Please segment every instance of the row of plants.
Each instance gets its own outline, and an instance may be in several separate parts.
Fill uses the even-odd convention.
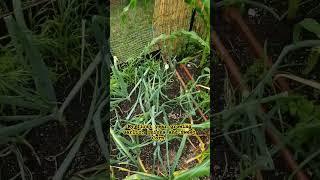
[[[133,179],[147,177],[183,179],[188,176],[195,177],[209,175],[209,150],[206,142],[202,142],[201,138],[197,137],[201,143],[196,159],[197,165],[188,167],[191,171],[181,170],[180,157],[186,148],[188,137],[170,137],[161,147],[168,146],[174,141],[181,142],[173,165],[168,160],[161,173],[156,175],[151,172],[141,171],[141,161],[138,157],[140,151],[145,145],[137,139],[126,139],[114,133],[120,129],[124,120],[132,122],[143,122],[150,118],[153,123],[165,123],[164,119],[159,120],[160,116],[165,116],[172,107],[179,108],[184,113],[195,115],[195,110],[190,100],[194,99],[203,101],[199,104],[207,113],[209,106],[209,96],[207,91],[195,91],[195,84],[189,84],[187,91],[176,88],[176,97],[167,97],[166,92],[175,81],[173,77],[174,67],[178,63],[173,57],[169,69],[158,60],[146,59],[146,55],[154,44],[161,40],[183,37],[191,40],[205,49],[204,58],[208,53],[208,41],[204,41],[193,32],[180,31],[171,35],[158,37],[151,41],[149,46],[142,50],[141,56],[137,59],[132,59],[118,66],[116,60],[111,67],[110,92],[108,75],[110,64],[111,55],[105,52],[108,48],[106,43],[108,39],[107,20],[102,16],[93,16],[97,11],[95,2],[89,0],[83,2],[75,1],[49,1],[41,6],[36,6],[25,9],[19,0],[14,0],[13,5],[13,14],[4,17],[8,34],[2,37],[1,62],[1,94],[0,98],[1,106],[1,157],[5,164],[10,156],[16,157],[16,168],[12,171],[2,172],[2,177],[14,179],[34,179],[33,167],[28,164],[29,160],[35,158],[40,166],[43,162],[42,157],[38,156],[33,139],[29,139],[29,134],[34,132],[38,128],[52,122],[58,122],[59,128],[67,129],[72,120],[65,113],[75,99],[80,98],[80,102],[88,100],[85,96],[90,96],[90,108],[86,109],[87,117],[80,128],[64,148],[64,158],[57,166],[56,171],[45,174],[43,178],[50,176],[54,179],[63,179],[67,177],[74,179],[104,179],[109,176],[104,163],[91,167],[86,167],[76,173],[73,168],[73,162],[79,152],[88,134],[94,133],[101,152],[100,156],[104,158],[103,162],[110,162],[110,170],[112,178],[116,178],[113,173],[118,164],[125,160],[132,166],[136,166],[137,170],[129,168],[125,170],[135,174],[128,177]],[[128,101],[134,103],[125,119],[117,114],[120,106]],[[208,86],[209,80],[209,69],[205,68],[195,82]],[[105,133],[109,118],[108,107],[112,115],[110,133],[113,141],[111,150]],[[195,124],[193,128],[208,129],[209,123]],[[87,83],[92,96],[81,92]],[[169,154],[167,150],[166,155],[160,154],[155,155],[155,159],[162,159]],[[144,112],[140,114],[135,112],[138,105]],[[160,143],[157,143],[155,152],[160,153]],[[71,89],[64,86],[67,81],[71,83]],[[32,157],[26,153],[25,147],[32,152]],[[115,146],[119,151],[113,159]],[[61,93],[60,88],[67,91],[66,95]],[[156,166],[144,167],[149,170]],[[187,119],[179,119],[180,124]]]
[[[143,50],[141,54],[137,59],[120,62],[115,56],[112,68],[111,85],[111,108],[110,133],[111,137],[110,168],[112,179],[197,179],[201,177],[209,178],[210,172],[210,163],[209,134],[210,122],[202,119],[197,113],[198,108],[194,106],[193,101],[196,101],[205,114],[209,114],[210,109],[209,91],[208,89],[210,77],[209,60],[209,36],[204,39],[199,36],[196,32],[190,32],[181,29],[170,34],[164,34],[154,38]],[[124,135],[123,131],[127,124],[166,125],[178,124],[189,123],[200,133],[192,137],[186,135],[182,136],[166,135],[165,140],[158,142],[154,141],[149,137]],[[189,82],[186,89],[182,88],[175,74],[176,68],[181,64],[187,64],[194,69],[197,75],[194,82]],[[209,21],[208,5],[209,1],[204,1],[202,8],[194,1],[189,1],[188,4],[192,7],[196,7],[198,11],[202,13],[203,19]],[[159,53],[167,54],[168,59],[163,56],[155,56],[151,57],[147,55],[160,41],[166,45],[161,46]],[[122,14],[124,20],[127,13],[133,9],[137,8],[137,1],[134,0],[129,2]],[[178,39],[183,41],[186,46],[179,46],[173,49],[173,43]],[[144,8],[152,8],[149,1]],[[198,88],[199,84],[204,88],[200,90]],[[202,59],[198,61],[194,61],[195,58]],[[206,11],[201,11],[204,6]]]
[[[100,5],[91,0],[81,1],[76,0],[68,1],[47,1],[38,6],[37,4],[25,7],[20,0],[13,0],[12,5],[12,14],[7,14],[3,17],[7,33],[1,38],[0,69],[0,115],[1,158],[4,168],[1,172],[1,179],[45,179],[50,177],[57,180],[67,178],[82,179],[86,176],[92,176],[99,172],[104,172],[101,176],[106,177],[104,163],[98,164],[94,167],[80,164],[84,169],[76,173],[71,166],[88,133],[94,132],[97,141],[101,148],[101,156],[106,155],[107,151],[103,125],[107,120],[106,112],[101,113],[104,108],[108,108],[108,80],[107,76],[110,54],[106,53],[104,44],[109,40],[106,33],[108,21],[105,14],[98,15]],[[65,115],[65,111],[70,107],[75,98],[82,98],[82,104],[89,99],[85,96],[91,96],[91,104],[85,121],[80,129],[75,129],[76,133],[64,148],[63,155],[64,159],[58,164],[56,171],[49,171],[44,174],[39,170],[34,170],[37,166],[41,167],[52,155],[47,153],[45,158],[39,156],[37,147],[48,146],[44,144],[37,144],[38,140],[29,136],[48,124],[55,122],[59,123],[58,127],[68,132],[68,124],[77,119],[71,119]],[[89,94],[82,93],[82,88],[89,85]],[[14,166],[9,166],[13,157],[15,157]],[[34,158],[38,165],[30,164]],[[43,131],[39,134],[45,134],[49,132]],[[62,137],[56,136],[56,140]],[[50,152],[57,154],[61,152]]]

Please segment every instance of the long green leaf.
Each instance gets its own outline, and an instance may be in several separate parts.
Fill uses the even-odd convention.
[[[136,160],[131,154],[129,151],[128,147],[126,147],[120,139],[117,134],[116,135],[114,131],[111,127],[110,129],[110,133],[112,137],[118,148],[122,150],[125,154],[123,154],[129,157],[129,158],[132,162],[136,162]]]
[[[170,170],[171,172],[172,175],[175,170],[180,160],[181,154],[182,156],[183,149],[184,149],[187,138],[187,135],[184,135],[181,142],[177,153],[175,157],[175,159],[173,165],[172,165]]]
[[[32,120],[25,122],[10,126],[8,126],[0,128],[0,136],[13,136],[17,135],[22,132],[38,126],[43,124],[53,119],[54,117],[53,115],[49,115],[41,118]]]
[[[318,82],[307,79],[302,78],[294,75],[292,74],[278,74],[274,77],[277,78],[278,78],[282,77],[290,79],[303,84],[306,85],[307,85],[316,89],[320,90],[320,83]]]
[[[15,18],[17,22],[23,30],[27,30],[27,27],[25,23],[23,12],[21,5],[21,1],[19,0],[13,0],[13,1],[14,12]]]
[[[193,123],[192,128],[204,129],[206,129],[210,128],[210,121],[205,121],[205,122],[198,124],[194,124]]]
[[[96,112],[93,117],[93,121],[96,134],[98,142],[100,146],[102,153],[106,159],[107,161],[109,157],[108,156],[109,151],[108,150],[108,146],[104,137],[104,133],[103,133],[101,117],[101,112],[107,103],[109,103],[109,98],[106,98],[99,106],[97,111]]]
[[[54,89],[51,81],[49,77],[49,71],[43,60],[39,51],[33,44],[32,40],[32,36],[30,32],[26,28],[23,20],[20,16],[22,15],[16,15],[16,19],[18,16],[17,23],[12,16],[5,17],[5,20],[10,36],[18,42],[14,42],[20,45],[15,50],[23,49],[21,50],[26,54],[26,58],[31,67],[32,73],[33,78],[37,89],[41,96],[49,102],[54,103],[56,102],[56,98]]]
[[[302,29],[304,29],[310,32],[315,34],[319,39],[320,37],[320,24],[314,19],[310,18],[306,18],[297,24],[295,26],[293,30],[293,38],[294,42],[297,42],[300,38]]]
[[[181,173],[180,173],[174,177],[174,180],[194,179],[198,179],[199,177],[208,176],[210,175],[210,159],[208,159],[206,160],[200,164],[188,170],[186,170]]]

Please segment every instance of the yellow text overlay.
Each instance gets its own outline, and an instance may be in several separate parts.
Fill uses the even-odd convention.
[[[124,134],[131,135],[138,135],[142,136],[143,135],[152,137],[152,140],[157,141],[164,141],[166,135],[195,135],[196,131],[191,127],[191,124],[187,124],[167,125],[135,125],[127,124],[125,131],[124,129]]]

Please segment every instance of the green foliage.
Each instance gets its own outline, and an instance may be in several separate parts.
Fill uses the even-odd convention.
[[[186,102],[184,102],[190,106],[188,107],[193,107],[193,105],[189,102],[193,100],[193,98],[196,102],[200,102],[198,104],[200,108],[201,109],[205,110],[209,110],[210,108],[210,97],[209,90],[199,86],[197,87],[195,86],[200,85],[206,87],[210,86],[209,85],[210,79],[210,69],[207,67],[202,69],[201,74],[196,80],[195,83],[189,83],[188,86],[190,90],[190,92],[196,91],[196,93],[190,94],[190,96],[189,97],[187,92],[186,95],[188,96],[185,96],[189,98],[185,99]],[[181,96],[179,97],[184,97],[182,96]],[[194,96],[194,98],[191,97]],[[191,111],[189,112],[194,112],[192,111]]]
[[[208,57],[210,53],[210,1],[208,0],[202,0],[200,4],[197,0],[185,0],[185,2],[195,9],[198,15],[202,18],[205,31],[205,37],[203,41],[205,41],[206,45],[202,44],[204,48],[203,49],[202,60],[201,58],[200,66],[202,66],[205,64]],[[194,39],[192,38],[191,38],[189,39]],[[197,41],[200,42],[200,40]]]
[[[256,84],[258,81],[262,79],[267,71],[267,68],[262,59],[256,59],[253,64],[248,67],[246,71],[244,76],[246,80],[252,84]]]
[[[288,13],[287,18],[289,19],[293,19],[296,15],[299,8],[299,6],[300,0],[288,0]]]
[[[175,174],[174,180],[181,180],[188,179],[192,180],[199,179],[199,177],[202,177],[210,175],[210,159],[206,159],[206,160],[192,168],[188,170],[179,173],[178,172],[176,176]]]
[[[179,30],[169,35],[161,35],[153,39],[143,50],[143,51],[137,59],[128,60],[124,63],[120,65],[116,62],[112,68],[113,70],[111,80],[111,84],[117,93],[122,92],[121,87],[130,92],[121,97],[111,98],[112,110],[116,115],[111,121],[112,126],[111,129],[113,141],[117,150],[115,156],[111,158],[116,160],[111,166],[121,165],[116,162],[125,161],[138,167],[139,171],[125,170],[134,174],[126,177],[126,179],[174,179],[176,175],[181,179],[187,176],[195,178],[208,175],[208,171],[209,165],[207,156],[202,159],[208,163],[202,164],[198,167],[192,168],[190,173],[179,171],[180,162],[185,150],[187,137],[168,137],[165,143],[167,148],[165,150],[166,154],[167,164],[163,162],[164,158],[160,152],[160,143],[155,143],[148,139],[142,139],[134,137],[124,137],[121,133],[125,123],[140,124],[150,124],[154,125],[161,124],[168,124],[166,108],[178,107],[184,113],[191,115],[195,115],[195,109],[192,103],[193,99],[202,103],[199,105],[207,111],[209,108],[209,97],[207,92],[195,92],[195,84],[192,84],[188,91],[180,91],[180,95],[174,93],[174,97],[170,97],[165,93],[173,83],[177,83],[173,78],[174,73],[173,70],[176,64],[176,59],[172,57],[168,57],[169,69],[167,69],[159,61],[146,59],[145,55],[149,53],[158,42],[169,42],[180,37],[192,44],[198,55],[202,53],[202,58],[206,60],[210,51],[209,41],[200,37],[194,32]],[[139,154],[144,146],[153,143],[155,147],[152,167],[147,167],[154,169],[156,163],[163,167],[163,177],[155,175],[155,171],[142,172],[143,168],[138,160]],[[180,143],[172,163],[168,162],[169,144],[174,139],[178,139]],[[201,72],[202,76],[198,78],[196,82],[206,85],[209,83],[209,76],[210,72],[207,68],[205,71]],[[118,115],[121,110],[121,106],[120,102],[123,102],[124,106],[130,106],[123,118]],[[136,2],[132,1],[124,10],[122,15],[127,15],[130,8],[136,8]],[[182,59],[188,56],[193,56],[194,51],[188,54],[183,54],[185,49],[182,49],[179,53]],[[198,128],[209,129],[208,123],[204,123]],[[208,1],[204,1],[208,8]],[[178,121],[185,122],[185,118]],[[122,81],[123,86],[118,85]],[[121,171],[125,169],[117,169]],[[162,49],[167,47],[160,47]],[[115,107],[120,106],[120,108]]]
[[[201,37],[195,32],[193,31],[180,30],[173,32],[169,35],[167,35],[163,34],[155,38],[150,42],[148,46],[145,47],[143,53],[142,51],[141,56],[143,56],[149,52],[155,45],[160,42],[164,42],[169,43],[162,47],[164,49],[170,47],[171,43],[170,40],[181,39],[181,38],[187,42],[191,45],[190,48],[195,47],[198,49],[198,52],[186,52],[188,49],[187,50],[185,46],[178,47],[181,48],[176,51],[180,54],[176,54],[183,57],[180,58],[184,58],[181,60],[185,62],[190,60],[191,59],[187,60],[191,56],[187,57],[182,56],[186,54],[202,53],[200,64],[200,67],[203,67],[204,64],[208,63],[207,59],[209,55],[210,51],[209,36],[208,34],[208,38],[204,39]]]
[[[293,41],[296,42],[299,40],[302,33],[302,30],[306,30],[312,33],[318,37],[319,39],[320,37],[320,24],[314,19],[308,18],[306,18],[300,22],[299,23],[295,25],[293,35]]]
[[[311,101],[303,97],[293,99],[279,102],[282,109],[284,113],[289,113],[291,117],[293,117],[297,122],[294,126],[293,128],[288,131],[288,135],[290,138],[293,145],[297,147],[302,147],[302,145],[312,144],[309,142],[313,142],[318,138],[315,138],[319,135],[320,129],[320,106],[315,104]]]
[[[91,0],[79,1],[81,0],[73,0],[67,1],[61,0],[57,0],[52,7],[45,8],[48,10],[38,16],[43,16],[44,22],[37,26],[35,26],[39,29],[40,33],[33,36],[35,44],[38,46],[46,61],[51,61],[54,57],[56,65],[61,63],[59,73],[64,73],[73,70],[80,71],[81,67],[80,66],[81,52],[83,48],[80,44],[82,43],[82,38],[86,38],[86,42],[84,45],[84,56],[85,56],[83,64],[86,65],[90,62],[86,59],[90,59],[92,55],[98,51],[95,43],[91,43],[95,40],[93,36],[87,36],[90,34],[94,34],[91,29],[92,25],[89,20],[86,26],[88,27],[84,33],[84,37],[83,36],[81,20],[91,15],[90,13],[95,6],[95,1]],[[45,12],[50,12],[53,14],[45,13]]]
[[[161,179],[174,178],[173,174],[180,169],[178,169],[182,155],[185,150],[187,137],[186,136],[182,138],[179,148],[176,153],[173,163],[163,164],[163,158],[161,154],[157,154],[157,148],[161,146],[157,142],[157,147],[153,154],[155,154],[154,161],[163,165],[169,172],[164,171],[164,176],[162,177],[155,175],[153,171],[148,173],[142,172],[142,167],[138,160],[139,153],[146,145],[154,143],[148,139],[143,140],[133,137],[125,137],[121,132],[125,124],[129,123],[136,124],[168,124],[167,115],[165,109],[172,107],[180,107],[186,114],[195,114],[195,110],[192,104],[192,94],[194,94],[195,88],[193,87],[187,92],[181,92],[181,94],[171,98],[163,91],[169,89],[173,79],[173,74],[172,69],[166,69],[158,60],[145,60],[142,55],[140,59],[124,63],[120,68],[115,62],[113,69],[115,71],[117,66],[118,75],[122,77],[122,81],[127,84],[127,88],[130,93],[122,101],[130,104],[128,112],[125,115],[125,117],[120,117],[116,115],[111,121],[112,127],[110,131],[112,135],[112,139],[115,144],[117,151],[116,162],[119,157],[123,157],[121,161],[128,161],[138,167],[140,171],[125,170],[132,172],[134,175],[127,176],[126,179]],[[114,106],[120,106],[117,98],[112,98],[110,103]],[[205,75],[198,81],[206,82],[209,71],[204,71]],[[199,125],[200,128],[208,129],[209,128],[208,124]],[[195,173],[193,177],[201,176],[200,170],[199,173]],[[111,108],[116,114],[119,110],[116,108]],[[173,137],[168,137],[168,144],[172,139]],[[117,163],[113,163],[112,166],[117,166]],[[174,67],[174,61],[172,61],[172,67]],[[112,76],[115,76],[114,71]],[[180,137],[175,137],[176,138],[181,139]]]
[[[8,52],[0,52],[0,95],[4,95],[5,94],[9,95],[11,90],[11,88],[17,88],[20,86],[26,86],[32,79],[30,72],[21,66],[16,60],[11,53],[7,51]]]
[[[15,0],[14,2],[15,8],[14,12],[15,16],[15,20],[12,16],[5,17],[6,24],[11,37],[13,39],[16,49],[14,50],[18,51],[22,50],[22,52],[26,54],[25,60],[24,64],[29,64],[31,68],[31,72],[37,89],[42,98],[51,103],[56,103],[56,99],[54,90],[53,85],[49,76],[49,70],[44,62],[38,49],[33,45],[31,32],[27,28],[25,24],[21,9],[20,0]]]
[[[200,124],[196,124],[192,125],[193,128],[206,129],[210,128],[210,121],[206,121]]]
[[[294,26],[293,33],[293,41],[296,42],[300,40],[303,32],[303,30],[309,31],[308,32],[313,34],[318,38],[320,38],[320,25],[315,19],[307,18],[306,18]],[[309,54],[306,65],[305,69],[303,70],[303,74],[309,74],[315,67],[319,61],[320,57],[320,48],[318,47],[314,47],[316,48],[312,48],[311,52]]]
[[[0,96],[0,104],[20,108],[13,111],[12,116],[1,116],[0,120],[12,121],[9,126],[1,125],[0,132],[2,138],[8,147],[17,142],[15,136],[27,135],[30,130],[51,121],[59,119],[63,122],[69,119],[63,116],[65,110],[86,82],[95,80],[95,85],[92,95],[92,102],[83,128],[75,135],[66,148],[66,156],[54,174],[53,179],[65,179],[71,164],[90,130],[94,130],[102,155],[106,156],[109,147],[103,132],[103,124],[107,122],[107,117],[104,110],[108,105],[109,100],[106,91],[107,80],[103,78],[106,72],[102,70],[98,73],[97,68],[100,63],[105,63],[102,67],[106,67],[110,56],[101,56],[102,51],[95,56],[97,50],[105,40],[105,36],[101,36],[101,32],[94,28],[102,28],[94,25],[94,20],[83,23],[83,19],[90,15],[90,10],[94,7],[92,1],[88,0],[83,1],[77,0],[66,1],[58,0],[48,4],[30,20],[33,27],[29,29],[25,23],[19,1],[15,1],[15,16],[6,19],[12,40],[8,49],[0,53],[0,90],[6,95]],[[208,152],[202,152],[201,157],[202,163],[194,167],[190,167],[190,171],[180,171],[181,158],[187,145],[187,137],[169,137],[166,143],[166,154],[173,140],[181,141],[173,163],[164,165],[163,158],[160,152],[160,144],[155,143],[156,149],[154,153],[154,159],[159,161],[165,168],[164,177],[157,176],[154,171],[148,173],[142,172],[142,166],[138,159],[141,149],[154,142],[149,141],[143,142],[134,137],[127,138],[115,133],[122,129],[123,122],[153,124],[168,124],[167,111],[171,106],[181,108],[187,104],[189,109],[182,113],[195,114],[195,109],[191,102],[195,93],[193,87],[177,96],[169,98],[164,91],[170,87],[175,82],[173,78],[174,73],[173,69],[176,64],[174,57],[170,62],[171,69],[167,69],[160,61],[145,59],[145,52],[149,52],[148,46],[138,59],[134,59],[123,64],[116,62],[111,68],[112,72],[110,98],[113,105],[112,109],[115,114],[111,131],[111,137],[118,151],[116,159],[111,159],[111,163],[128,162],[134,167],[138,167],[140,171],[132,171],[131,179],[145,178],[164,179],[171,178],[174,173],[177,179],[183,179],[187,177],[196,178],[208,175],[209,162],[208,157]],[[63,72],[62,77],[69,70],[81,70],[81,76],[64,101],[57,112],[51,111],[38,94],[48,101],[56,102],[49,69],[56,73]],[[179,31],[165,38],[183,37],[198,45],[195,49],[199,49],[208,55],[210,47],[208,41],[204,40],[193,32]],[[204,101],[199,105],[208,111],[209,105],[209,98],[208,93],[202,92],[194,99],[198,101]],[[121,101],[130,107],[126,117],[120,117],[116,106],[120,106]],[[27,178],[28,173],[24,171],[23,157],[16,153],[22,173],[20,175],[22,179]],[[197,81],[207,86],[209,70],[203,70],[204,77]],[[91,179],[101,179],[106,178],[106,174],[100,173],[96,176],[92,176]],[[209,122],[197,125],[198,128],[209,129]],[[31,78],[35,78],[36,90],[31,89]],[[204,10],[208,13],[208,1],[202,1],[206,5]],[[91,34],[95,35],[97,42],[92,43]],[[21,115],[19,113],[27,111],[32,115]],[[136,7],[137,1],[131,5]],[[98,174],[98,170],[90,170],[94,172]],[[95,71],[96,77],[91,77]],[[8,90],[12,91],[13,95],[9,94]],[[185,123],[185,117],[180,121]]]
[[[112,68],[112,73],[110,83],[110,87],[111,93],[110,93],[112,97],[127,97],[128,93],[128,86],[126,82],[125,84],[124,77],[124,76],[122,72],[118,69],[117,61],[115,58],[114,62],[114,66]]]
[[[123,23],[125,22],[127,13],[128,13],[129,9],[131,9],[135,8],[137,4],[137,0],[130,0],[129,4],[124,8],[123,9],[122,13],[121,14],[121,19]]]
[[[204,90],[201,91],[195,95],[195,100],[196,98],[197,102],[200,102],[199,105],[200,108],[203,109],[210,109],[210,97],[209,93]]]
[[[29,133],[31,129],[35,128],[48,122],[61,118],[60,116],[84,84],[90,77],[102,60],[99,53],[92,63],[88,67],[84,72],[57,112],[49,103],[56,103],[51,74],[48,68],[56,67],[56,72],[61,72],[62,65],[66,65],[69,63],[59,62],[65,55],[73,56],[77,61],[75,64],[79,67],[80,58],[85,59],[91,60],[93,48],[89,51],[85,51],[87,54],[86,58],[83,58],[83,54],[77,52],[84,49],[79,39],[84,39],[83,34],[78,36],[74,32],[81,29],[81,23],[77,22],[76,18],[81,19],[78,12],[86,9],[87,2],[81,1],[81,8],[74,8],[80,1],[56,1],[49,4],[54,6],[51,10],[55,13],[40,14],[44,11],[40,11],[36,16],[45,15],[38,21],[28,21],[28,26],[33,23],[42,23],[30,28],[39,34],[30,31],[25,22],[20,1],[13,1],[14,9],[14,16],[9,16],[5,18],[6,23],[11,40],[5,49],[1,49],[0,58],[0,89],[1,93],[0,98],[1,112],[5,106],[5,114],[11,114],[7,116],[0,116],[0,120],[10,122],[0,128],[0,133],[3,140],[2,152],[19,142],[16,137],[21,138]],[[64,175],[89,130],[94,127],[97,136],[97,140],[102,150],[107,149],[104,143],[100,143],[105,140],[101,135],[102,123],[102,116],[106,115],[100,111],[106,106],[107,99],[96,98],[98,77],[96,75],[96,85],[93,96],[91,108],[85,126],[80,132],[70,143],[66,150],[71,147],[67,156],[55,174],[54,179],[64,179]],[[22,179],[30,177],[24,162],[23,156],[16,154],[21,173],[16,176]],[[36,90],[34,90],[31,80],[34,79]],[[105,90],[106,87],[99,87],[99,90]],[[107,55],[103,61],[109,61]],[[78,40],[69,43],[74,38]],[[29,115],[19,115],[27,112]],[[90,123],[94,119],[94,126]],[[28,146],[34,151],[30,143]],[[73,47],[78,49],[72,52]],[[41,20],[49,20],[43,23]],[[53,21],[47,19],[52,18],[53,14]],[[1,79],[5,77],[5,82]],[[22,173],[26,168],[27,171]],[[59,8],[55,7],[57,4]],[[44,9],[49,8],[45,6]],[[107,98],[103,96],[100,98]],[[61,53],[62,50],[65,54]]]
[[[284,117],[281,110],[279,110],[279,106],[274,106],[274,102],[281,100],[284,96],[272,96],[268,85],[272,82],[272,78],[277,72],[277,70],[284,59],[290,52],[300,50],[301,48],[314,47],[318,46],[320,42],[316,40],[314,41],[304,41],[289,45],[285,47],[274,64],[265,74],[262,79],[255,84],[255,87],[252,93],[243,95],[239,101],[239,105],[236,106],[217,114],[217,122],[214,124],[219,124],[222,132],[220,136],[224,136],[230,147],[241,160],[241,176],[244,178],[251,174],[255,174],[256,170],[266,169],[269,170],[274,168],[272,157],[274,155],[275,151],[268,146],[264,132],[266,127],[274,127],[273,122],[274,119],[278,119],[283,120]],[[260,103],[269,108],[269,112],[265,112],[260,109]]]
[[[118,137],[120,136],[116,134],[113,129],[110,128],[110,133],[113,140],[115,142],[117,146],[120,150],[120,151],[124,153],[124,155],[128,157],[133,163],[137,163],[137,161],[130,152],[128,147],[122,142],[120,137]]]

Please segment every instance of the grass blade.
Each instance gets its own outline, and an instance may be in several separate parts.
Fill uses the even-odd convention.
[[[23,30],[27,30],[27,27],[25,23],[23,12],[21,5],[21,1],[19,0],[13,0],[14,14],[15,18],[17,22]]]
[[[125,154],[124,155],[128,156],[131,161],[136,163],[137,164],[135,159],[131,154],[129,151],[129,150],[123,143],[118,136],[118,134],[117,136],[112,128],[110,128],[110,133],[112,137],[118,148],[122,150]]]
[[[183,149],[184,149],[187,138],[187,135],[184,135],[180,144],[180,146],[177,153],[175,157],[174,163],[171,167],[171,173],[172,175],[175,170],[179,162],[180,158],[182,154]]]
[[[210,121],[206,121],[200,124],[194,124],[193,123],[192,128],[204,129],[206,129],[210,128]]]
[[[84,58],[85,44],[86,43],[85,40],[85,31],[86,25],[85,27],[86,20],[82,20],[82,36],[81,51],[81,58],[80,71],[81,77],[83,73],[83,62]],[[82,87],[80,90],[80,101],[81,103],[82,93]]]
[[[83,74],[81,78],[78,81],[69,94],[61,106],[58,113],[59,117],[59,119],[62,119],[62,115],[66,107],[67,107],[78,92],[80,89],[88,79],[95,70],[98,65],[101,61],[101,55],[100,51],[96,56],[94,60],[89,66]]]
[[[177,174],[174,178],[174,180],[194,179],[204,176],[208,176],[210,173],[210,159],[208,159],[206,160],[200,164],[188,170],[186,170],[181,173]]]
[[[275,77],[275,79],[282,77],[290,79],[296,81],[305,85],[307,85],[316,89],[320,90],[320,83],[318,83],[318,82],[306,79],[290,74],[277,74]]]
[[[107,103],[109,103],[109,98],[106,98],[99,106],[97,111],[96,112],[93,117],[93,121],[96,134],[97,139],[101,149],[102,153],[106,159],[107,161],[108,159],[108,155],[109,151],[108,150],[108,146],[104,137],[104,135],[101,122],[102,122],[101,119],[100,114],[101,116],[101,112]]]

